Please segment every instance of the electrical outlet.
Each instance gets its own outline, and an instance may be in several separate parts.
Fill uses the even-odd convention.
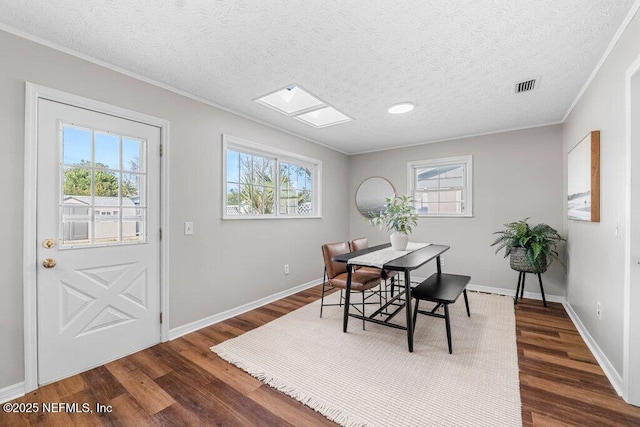
[[[601,304],[598,300],[596,308],[596,314],[598,319],[602,319],[602,309]]]
[[[621,236],[620,223],[620,219],[616,219],[615,228],[615,236],[616,238],[620,238]]]
[[[287,275],[289,274],[289,266],[290,265],[286,264],[284,266],[284,274]]]
[[[440,257],[440,263],[441,267],[444,267],[445,265],[445,259],[444,257]]]

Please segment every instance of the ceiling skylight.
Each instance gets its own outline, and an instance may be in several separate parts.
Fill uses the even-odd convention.
[[[257,102],[277,110],[290,116],[298,113],[325,106],[323,102],[294,84],[273,93],[264,96],[255,100]]]
[[[308,125],[318,128],[329,126],[353,120],[352,119],[295,84],[292,84],[282,89],[254,100],[257,102],[298,120]]]
[[[339,111],[332,107],[326,107],[295,116],[295,118],[312,126],[319,128],[349,121],[353,120],[352,119]]]

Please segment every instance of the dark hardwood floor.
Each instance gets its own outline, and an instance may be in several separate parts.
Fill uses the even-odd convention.
[[[177,425],[310,426],[335,425],[316,412],[264,384],[219,358],[209,350],[211,346],[257,327],[319,298],[320,288],[316,287],[169,342],[161,344],[92,370],[40,388],[11,403],[38,404],[69,403],[89,404],[94,413],[39,412],[28,414],[10,414],[0,411],[0,425],[95,425],[134,426],[151,425]],[[640,426],[640,408],[628,405],[616,394],[560,304],[552,304],[545,309],[539,301],[525,300],[516,306],[516,315],[523,421],[528,426],[566,425],[585,426]],[[99,413],[95,411],[97,403],[111,405],[112,411]]]

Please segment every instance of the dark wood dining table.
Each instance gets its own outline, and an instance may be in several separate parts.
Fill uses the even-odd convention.
[[[407,339],[409,352],[413,352],[413,320],[411,304],[411,271],[418,269],[430,261],[435,260],[437,272],[441,274],[441,263],[440,258],[441,254],[449,250],[451,246],[436,244],[431,244],[403,255],[384,264],[381,271],[386,270],[404,272],[404,291],[399,293],[390,299],[371,315],[366,316],[353,313],[349,313],[351,284],[353,268],[360,265],[349,261],[356,257],[390,247],[390,244],[382,244],[361,250],[335,256],[331,259],[336,262],[346,263],[348,276],[344,310],[343,327],[343,332],[347,332],[349,316],[366,321],[407,331]],[[404,307],[406,314],[406,327],[392,322],[393,317]],[[387,310],[392,307],[396,308],[390,314]],[[404,304],[398,303],[404,299]]]

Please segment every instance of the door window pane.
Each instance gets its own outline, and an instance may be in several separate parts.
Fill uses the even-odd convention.
[[[120,226],[120,209],[109,206],[103,206],[99,207],[96,207],[94,211],[94,243],[100,244],[109,243],[115,243],[120,241],[119,224]]]
[[[139,242],[145,240],[145,232],[144,228],[145,222],[146,209],[140,208],[134,208],[128,207],[122,209],[122,242]]]
[[[63,245],[84,246],[92,244],[89,237],[90,233],[90,221],[65,221],[63,224]]]
[[[127,173],[122,173],[122,179],[120,189],[121,195],[123,199],[123,205],[130,203],[124,199],[129,199],[135,205],[146,206],[146,203],[144,191],[145,186],[144,184],[145,176],[141,174]]]
[[[63,186],[62,193],[65,199],[70,196],[91,196],[92,180],[93,173],[92,169],[85,167],[63,167],[62,172],[62,182]]]
[[[143,140],[134,139],[123,137],[122,140],[122,157],[123,165],[122,169],[130,171],[140,171],[143,166],[141,162],[143,159]]]
[[[97,167],[115,169],[120,169],[120,138],[114,134],[95,133],[95,166]]]
[[[91,162],[92,140],[92,132],[87,129],[83,129],[67,125],[63,125],[63,163],[69,165],[78,165]]]
[[[145,228],[146,214],[146,141],[115,134],[76,128],[69,125],[63,125],[62,139],[61,143],[64,161],[61,167],[61,230],[63,247],[67,247],[144,242],[146,238]]]
[[[93,194],[97,196],[118,198],[118,187],[119,175],[117,172],[98,169],[94,171],[94,189]]]

